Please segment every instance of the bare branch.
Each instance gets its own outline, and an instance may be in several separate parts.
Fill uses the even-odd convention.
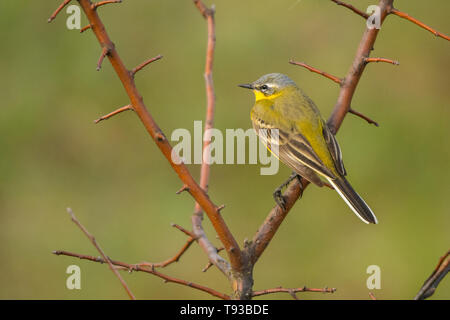
[[[215,111],[215,93],[213,79],[213,64],[214,60],[216,36],[215,35],[215,7],[207,8],[203,2],[199,0],[194,0],[193,2],[207,22],[207,42],[205,68],[204,72],[206,96],[207,100],[204,133],[213,128]],[[202,208],[199,203],[195,203],[194,213],[191,218],[194,233],[197,237],[197,241],[201,248],[208,256],[210,263],[215,264],[229,279],[231,275],[229,264],[219,255],[215,247],[208,239],[202,225],[203,215]],[[210,174],[210,167],[209,163],[210,153],[207,151],[211,141],[205,138],[202,153],[202,162],[200,172],[200,187],[207,193]],[[227,254],[232,255],[231,260],[240,261],[237,263],[232,263],[236,270],[240,269],[242,265],[241,253],[238,247],[238,250],[230,250]],[[221,208],[216,206],[217,212],[220,212]]]
[[[64,1],[55,11],[48,20],[47,22],[49,22],[49,23],[53,21],[59,13],[71,0],[64,0]]]
[[[97,11],[93,9],[89,0],[78,0],[81,7],[91,25],[96,27],[92,29],[102,48],[108,48],[108,57],[112,65],[123,85],[139,118],[144,125],[146,129],[183,183],[189,187],[189,192],[196,201],[203,209],[207,215],[224,246],[230,259],[231,264],[235,266],[242,265],[240,248],[214,204],[207,195],[205,191],[196,183],[185,164],[175,155],[172,158],[172,147],[144,104],[143,100],[136,87],[132,75],[125,66],[107,33],[105,28],[97,13]]]
[[[432,273],[425,282],[413,300],[422,300],[427,298],[433,295],[436,289],[440,282],[446,275],[450,270],[450,249],[445,255],[441,257],[436,267]]]
[[[383,62],[390,63],[394,65],[399,65],[399,62],[395,60],[388,59],[382,58],[365,58],[365,63],[376,62]]]
[[[92,27],[89,23],[88,25],[80,29],[80,33],[83,33],[89,29],[93,28]]]
[[[356,8],[352,5],[348,4],[338,0],[330,0],[332,1],[338,5],[343,6],[351,10],[355,13],[359,15],[365,19],[368,19],[369,17],[370,16],[366,13]]]
[[[131,105],[127,105],[127,106],[122,107],[110,113],[99,118],[93,121],[97,124],[101,121],[106,120],[116,115],[125,111],[132,110],[133,112],[133,108]]]
[[[310,71],[321,75],[339,84],[341,84],[343,80],[340,78],[330,74],[322,71],[306,64],[307,63],[302,62],[298,62],[294,61],[292,59],[288,62],[291,64],[303,67]]]
[[[409,21],[430,32],[434,34],[435,36],[440,37],[449,41],[450,41],[450,37],[444,34],[437,31],[431,27],[416,19],[408,15],[408,14],[398,10],[394,8],[393,7],[390,11],[390,13],[391,13]]]
[[[157,55],[157,56],[150,59],[149,59],[138,66],[131,71],[133,76],[139,71],[141,70],[149,64],[155,61],[162,59],[164,57],[161,55]]]
[[[196,240],[196,238],[195,234],[190,231],[189,231],[182,227],[177,224],[172,223],[171,226],[177,229],[182,232],[188,236],[189,236],[195,240]]]
[[[254,291],[252,295],[253,297],[258,296],[269,294],[278,293],[289,293],[295,299],[297,299],[295,293],[302,292],[313,292],[330,293],[334,293],[336,290],[336,288],[327,288],[329,287],[321,288],[309,288],[305,287],[295,288],[291,288],[293,289],[279,287],[271,289],[269,289],[258,291]]]
[[[111,270],[119,280],[126,291],[130,298],[130,299],[134,300],[136,299],[134,295],[129,288],[126,283],[118,272],[114,267],[111,261],[106,255],[105,253],[97,242],[94,236],[89,233],[88,231],[81,223],[76,217],[71,208],[67,208],[67,211],[71,217],[71,219],[82,231],[91,242],[97,250],[101,255],[103,259],[103,261],[106,261]]]
[[[124,270],[128,270],[130,272],[135,271],[148,273],[156,276],[162,279],[167,283],[168,282],[176,283],[181,285],[190,287],[207,293],[211,295],[225,300],[229,300],[231,298],[227,295],[219,292],[215,290],[195,283],[180,279],[168,276],[151,268],[143,267],[114,260],[109,259],[112,265],[120,267]],[[108,262],[104,258],[74,253],[60,250],[61,251],[54,251],[53,254],[58,255],[62,255],[74,257],[81,259],[88,260],[93,262],[102,263],[102,264]]]
[[[202,272],[205,272],[211,268],[214,264],[210,262],[208,262],[206,266],[202,269]],[[225,248],[221,247],[217,249],[216,248],[216,253],[218,253],[224,249]]]
[[[365,120],[370,124],[372,124],[376,126],[377,127],[379,127],[379,124],[375,121],[366,116],[361,113],[354,110],[355,109],[350,108],[348,112],[353,114]]]
[[[92,9],[95,10],[99,7],[104,5],[117,3],[121,3],[123,1],[121,0],[109,0],[105,1],[102,1],[94,3],[92,3]]]

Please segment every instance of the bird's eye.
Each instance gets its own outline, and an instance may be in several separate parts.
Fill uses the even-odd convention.
[[[260,87],[261,91],[264,91],[268,90],[268,86],[267,85],[263,85]]]

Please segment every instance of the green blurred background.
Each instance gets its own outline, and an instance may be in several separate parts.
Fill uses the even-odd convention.
[[[125,292],[106,266],[50,254],[54,250],[60,249],[98,256],[97,252],[66,214],[66,207],[72,207],[77,216],[96,237],[110,257],[127,262],[160,261],[172,256],[183,244],[187,237],[169,226],[173,222],[189,228],[194,202],[187,194],[175,195],[181,183],[133,113],[128,113],[94,126],[92,120],[130,102],[107,60],[100,73],[94,70],[101,50],[91,31],[81,35],[66,28],[67,13],[62,12],[52,24],[46,24],[47,19],[61,1],[23,1],[1,0],[0,5],[0,88],[2,104],[0,120],[0,284],[0,299],[127,299]],[[372,206],[380,221],[378,226],[367,226],[357,219],[337,194],[329,190],[310,187],[288,216],[254,270],[255,290],[279,286],[337,287],[337,293],[330,295],[307,293],[298,296],[305,299],[368,299],[366,267],[377,264],[381,269],[381,290],[371,290],[378,299],[411,299],[450,245],[449,187],[450,171],[449,85],[450,43],[392,15],[382,27],[372,56],[398,59],[401,65],[372,64],[367,67],[353,100],[353,108],[380,122],[379,129],[352,115],[348,115],[338,135],[350,181]],[[250,93],[235,86],[271,72],[281,72],[289,75],[312,97],[326,118],[335,104],[339,88],[329,80],[287,63],[291,57],[340,76],[347,72],[364,29],[364,19],[329,1],[304,0],[262,1],[216,0],[217,40],[214,74],[217,99],[216,128],[250,128],[249,111],[254,99]],[[203,72],[206,41],[206,23],[190,0],[153,0],[149,1],[128,1],[102,8],[99,12],[122,58],[130,69],[158,53],[165,57],[136,76],[137,85],[150,111],[168,137],[175,128],[193,129],[193,121],[205,119],[205,99]],[[272,192],[291,172],[283,166],[275,176],[260,176],[258,165],[213,165],[211,174],[210,195],[215,204],[226,204],[223,216],[239,242],[252,236],[273,205]],[[194,244],[180,262],[167,268],[166,273],[230,293],[230,286],[220,272],[213,268],[204,274],[200,271],[208,262],[200,248]],[[209,299],[210,295],[173,284],[166,284],[151,275],[122,273],[136,296],[141,299]],[[396,7],[448,34],[450,30],[450,1],[398,1]],[[80,265],[82,274],[81,290],[67,290],[65,269],[72,264]],[[445,278],[432,299],[450,299],[450,280]],[[219,245],[207,219],[204,226],[215,244]],[[351,1],[361,9],[376,1]],[[287,294],[264,296],[271,299],[290,298]],[[199,165],[191,165],[193,175],[198,179]],[[82,15],[82,26],[88,23]]]

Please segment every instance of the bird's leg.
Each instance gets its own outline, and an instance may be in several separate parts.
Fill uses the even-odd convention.
[[[286,208],[286,203],[284,198],[282,194],[282,189],[290,184],[290,182],[297,178],[302,189],[302,187],[301,176],[299,175],[295,172],[294,171],[284,183],[283,183],[274,191],[273,196],[275,201],[285,212]]]

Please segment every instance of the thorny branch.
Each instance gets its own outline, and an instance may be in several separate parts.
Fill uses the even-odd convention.
[[[206,113],[204,130],[205,134],[202,152],[202,162],[200,172],[200,187],[207,193],[210,174],[210,153],[208,152],[211,141],[211,137],[205,135],[212,129],[214,124],[215,104],[215,93],[213,79],[213,66],[216,40],[215,31],[215,7],[207,8],[203,2],[198,0],[193,0],[194,4],[205,19],[207,23],[207,42],[205,68],[204,72],[206,96]],[[215,266],[230,279],[231,275],[229,263],[220,256],[217,249],[209,240],[202,226],[203,212],[199,203],[196,203],[191,220],[194,234],[197,236],[197,242],[208,257],[210,262]],[[240,269],[241,262],[238,266]]]
[[[58,255],[66,255],[101,263],[107,262],[117,272],[116,268],[149,273],[168,281],[198,289],[222,299],[247,299],[265,294],[281,292],[288,293],[296,299],[296,293],[307,291],[332,293],[336,289],[313,289],[304,287],[291,289],[277,288],[258,291],[252,291],[253,281],[252,272],[255,264],[275,235],[277,230],[296,201],[301,197],[309,182],[302,178],[301,184],[296,180],[289,186],[284,194],[286,205],[285,211],[277,205],[273,208],[251,241],[245,241],[242,251],[221,216],[220,211],[225,206],[216,206],[207,195],[210,168],[206,161],[201,166],[200,184],[196,183],[185,165],[177,157],[172,158],[172,149],[165,136],[148,111],[134,83],[134,74],[149,64],[161,58],[161,55],[148,60],[132,70],[126,69],[95,10],[100,6],[111,3],[119,3],[121,0],[103,1],[93,3],[89,0],[78,0],[90,23],[80,31],[92,30],[103,50],[97,65],[97,70],[101,67],[104,57],[108,58],[121,81],[130,99],[130,104],[100,118],[96,122],[107,119],[126,110],[134,110],[149,133],[183,183],[183,187],[177,193],[187,191],[196,201],[195,209],[192,218],[193,232],[188,231],[178,226],[177,228],[186,233],[189,237],[183,247],[171,258],[159,263],[145,263],[134,265],[112,260],[106,257],[99,258],[62,251],[54,251]],[[339,78],[303,63],[293,61],[289,63],[304,67],[310,71],[320,74],[340,85],[338,100],[328,121],[328,125],[334,134],[338,131],[347,113],[352,113],[378,126],[376,122],[351,108],[351,102],[360,78],[368,62],[384,62],[397,65],[398,61],[382,58],[369,58],[379,31],[378,29],[366,29],[361,40],[351,67],[344,78]],[[214,264],[229,278],[234,292],[231,297],[200,285],[167,276],[155,270],[155,267],[164,267],[178,260],[196,240],[209,258],[209,262],[204,271]],[[201,0],[192,0],[207,22],[208,30],[208,39],[205,70],[205,79],[207,98],[205,132],[213,127],[215,103],[212,75],[215,41],[215,9],[206,7]],[[448,36],[442,34],[404,13],[393,8],[393,0],[380,0],[381,24],[388,14],[394,14],[412,22],[442,38],[449,40]],[[202,227],[203,211],[208,216],[229,258],[229,263],[217,253],[223,248],[217,249],[208,239]],[[423,287],[424,296],[434,290],[439,282],[448,271],[448,261],[443,259]],[[331,0],[336,4],[347,8],[366,19],[370,16],[349,4],[336,0]],[[51,22],[71,0],[65,0],[47,21]],[[210,140],[205,136],[203,150],[204,154]],[[441,272],[443,263],[445,273]]]
[[[168,276],[150,267],[139,266],[139,264],[130,264],[123,262],[109,259],[112,265],[119,267],[130,272],[136,271],[148,273],[156,276],[164,280],[165,283],[169,282],[176,283],[181,285],[186,286],[205,292],[211,295],[224,300],[228,300],[231,298],[227,295],[219,292],[215,290],[195,283],[180,279]],[[60,250],[52,252],[56,255],[62,255],[74,257],[81,259],[99,263],[103,264],[107,262],[104,258],[96,257]]]
[[[284,288],[280,287],[258,291],[253,291],[252,296],[254,297],[268,294],[279,293],[287,293],[291,295],[294,299],[298,300],[296,293],[301,292],[314,292],[329,293],[333,293],[337,290],[334,288],[309,288],[305,286],[304,287],[296,288]]]

